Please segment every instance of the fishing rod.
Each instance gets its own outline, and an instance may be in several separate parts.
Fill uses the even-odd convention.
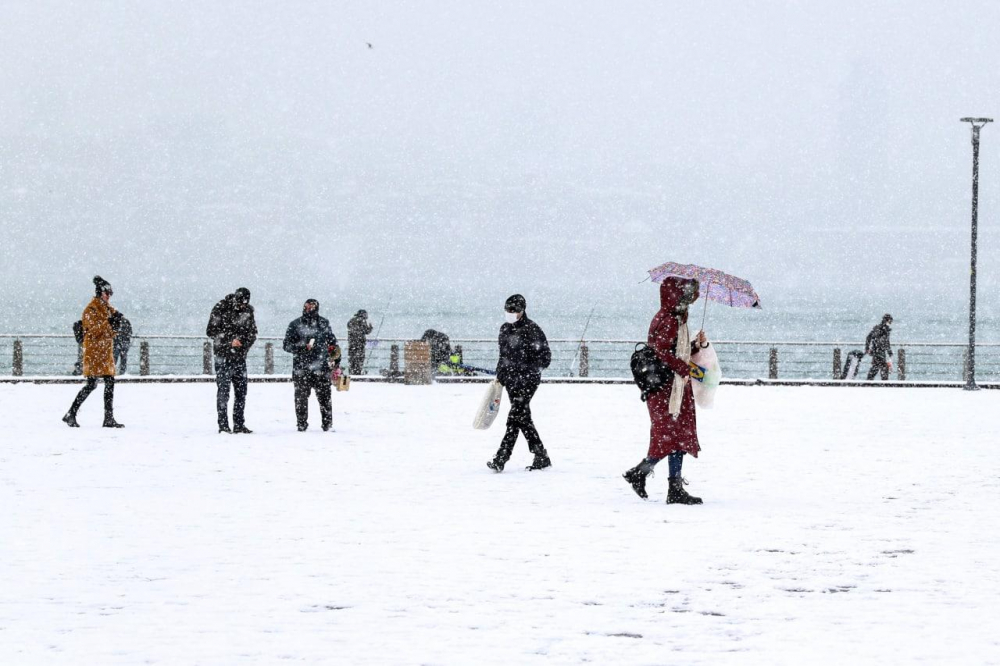
[[[569,366],[569,371],[570,375],[572,377],[573,367],[581,350],[590,322],[596,308],[596,303],[591,310],[586,321],[585,326],[580,338],[580,341]]]
[[[395,294],[391,294],[383,313],[376,331],[374,342],[375,343],[372,347],[372,351],[376,347],[379,341],[380,332],[385,319],[387,312],[391,306]],[[362,375],[366,374],[367,368],[372,355],[366,353],[365,360],[362,370]]]

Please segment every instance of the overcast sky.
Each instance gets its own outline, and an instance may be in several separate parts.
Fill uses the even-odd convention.
[[[455,2],[255,3],[51,2],[7,0],[0,17],[0,298],[86,298],[95,272],[111,280],[118,292],[182,294],[192,289],[216,298],[244,283],[257,293],[313,291],[366,300],[394,291],[414,300],[478,303],[522,291],[582,300],[631,298],[646,269],[668,260],[709,264],[749,278],[766,301],[792,293],[818,298],[933,295],[941,307],[960,312],[967,300],[971,174],[970,132],[959,117],[1000,113],[1000,2]],[[983,129],[980,254],[982,307],[997,307],[1000,272],[1000,125]]]

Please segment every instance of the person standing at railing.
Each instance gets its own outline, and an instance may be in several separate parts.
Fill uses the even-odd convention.
[[[213,342],[217,389],[217,407],[219,432],[249,434],[253,432],[245,425],[245,407],[248,381],[246,363],[246,357],[257,338],[257,328],[254,315],[254,309],[250,304],[250,291],[246,288],[240,288],[228,295],[215,305],[211,313],[206,334]],[[233,417],[233,429],[229,427],[228,409],[230,385],[234,388]]]
[[[649,327],[648,344],[662,363],[673,371],[672,379],[664,387],[649,395],[646,401],[651,423],[649,448],[646,459],[622,475],[643,500],[648,496],[645,488],[646,478],[664,457],[668,460],[669,471],[667,503],[702,504],[702,500],[687,493],[681,473],[684,454],[690,454],[696,458],[701,447],[698,440],[695,403],[690,378],[692,368],[688,362],[692,355],[709,344],[703,330],[691,343],[687,325],[689,306],[699,297],[699,285],[697,281],[667,276],[660,285],[661,308],[654,317]]]
[[[350,374],[359,376],[363,372],[365,360],[367,336],[373,332],[373,326],[368,320],[368,313],[362,309],[357,312],[355,316],[350,319],[347,325],[348,333],[348,349]]]
[[[104,380],[104,416],[103,427],[120,428],[124,427],[114,419],[113,409],[115,374],[115,364],[113,356],[113,349],[116,333],[113,323],[117,312],[110,304],[110,299],[113,294],[111,284],[99,276],[95,276],[93,280],[95,287],[95,296],[85,309],[81,318],[83,333],[83,353],[82,372],[86,379],[86,384],[79,392],[63,420],[69,427],[79,427],[76,416],[83,403],[96,387],[99,378]]]
[[[892,314],[885,314],[880,324],[875,326],[868,335],[865,342],[865,355],[872,355],[872,365],[867,377],[870,382],[877,374],[881,374],[881,380],[886,381],[892,368],[892,352],[890,340],[891,327],[893,322]]]
[[[116,365],[118,374],[125,374],[127,370],[128,353],[131,347],[133,330],[130,321],[119,312],[117,312],[114,318],[116,334],[113,347],[113,355]]]
[[[336,354],[337,340],[327,319],[319,316],[319,301],[310,298],[304,304],[302,316],[289,324],[283,343],[283,350],[293,355],[294,404],[298,431],[303,433],[308,427],[308,401],[311,391],[315,390],[320,409],[323,431],[329,431],[332,426],[331,379],[332,368],[330,364],[331,356]]]
[[[526,316],[526,300],[521,294],[514,294],[505,301],[505,322],[501,327],[498,340],[500,356],[496,371],[497,381],[505,387],[511,404],[504,437],[494,458],[486,463],[488,467],[498,473],[503,471],[505,465],[510,458],[519,433],[523,433],[534,459],[528,470],[540,470],[551,466],[551,461],[532,420],[530,402],[541,382],[541,370],[548,367],[551,361],[551,352],[546,336],[540,327]]]

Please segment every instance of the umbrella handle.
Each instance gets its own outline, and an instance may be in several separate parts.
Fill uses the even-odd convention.
[[[712,283],[710,280],[706,289],[705,297],[705,302],[703,310],[703,318],[700,330],[704,332],[704,328],[705,320],[707,315],[708,295],[708,291]]]

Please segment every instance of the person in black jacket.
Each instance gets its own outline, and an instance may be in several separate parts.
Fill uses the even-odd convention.
[[[496,371],[497,379],[506,389],[511,405],[504,437],[494,458],[486,465],[497,473],[502,472],[511,455],[519,433],[523,433],[534,458],[527,470],[539,470],[551,466],[550,459],[532,420],[530,402],[540,383],[542,369],[547,368],[551,361],[551,352],[545,335],[539,326],[526,315],[526,300],[521,294],[515,294],[507,299],[505,306],[506,323],[501,326],[498,340],[500,356]]]
[[[367,318],[367,311],[361,309],[347,323],[348,335],[349,368],[352,375],[358,375],[363,374],[366,350],[366,336],[373,332],[373,327]]]
[[[114,360],[117,365],[117,374],[125,374],[127,370],[128,355],[132,342],[133,329],[130,321],[118,311],[112,321],[112,326],[116,332],[113,348],[113,356]]]
[[[205,334],[213,341],[217,389],[217,407],[219,432],[251,434],[251,430],[246,427],[244,414],[247,390],[246,356],[258,337],[253,308],[250,304],[250,291],[245,288],[240,288],[216,304],[212,311]],[[233,429],[229,427],[228,406],[231,383],[235,391],[233,410]]]
[[[891,360],[892,354],[890,339],[891,326],[894,318],[889,314],[885,314],[881,323],[873,328],[866,338],[865,345],[865,355],[872,355],[872,365],[867,377],[870,382],[880,372],[882,381],[888,380],[892,364]]]
[[[331,382],[331,368],[330,359],[337,349],[337,340],[327,319],[319,316],[319,302],[313,298],[304,303],[302,316],[289,324],[283,343],[283,350],[294,355],[293,365],[294,401],[298,432],[308,429],[308,400],[311,390],[315,389],[320,408],[323,431],[329,431],[332,425]]]

